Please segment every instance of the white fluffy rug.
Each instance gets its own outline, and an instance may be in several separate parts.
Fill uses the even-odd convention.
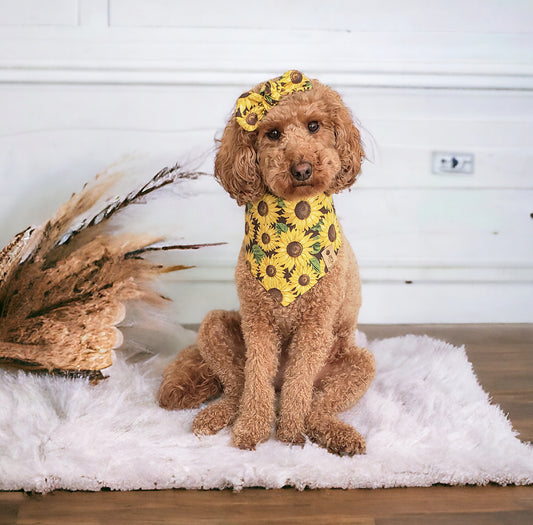
[[[83,380],[34,375],[19,371],[0,371],[0,489],[47,492],[55,489],[98,490],[104,487],[120,490],[139,489],[248,487],[253,486],[276,488],[291,485],[301,489],[308,487],[368,488],[443,484],[533,484],[533,447],[522,443],[515,437],[508,419],[480,387],[463,350],[427,337],[406,336],[369,343],[376,357],[378,368],[377,376],[370,390],[357,407],[342,415],[367,438],[367,454],[359,457],[337,457],[311,443],[301,447],[290,447],[272,438],[252,452],[233,448],[228,429],[215,436],[197,438],[190,432],[195,410],[169,412],[159,408],[155,400],[162,368],[167,360],[160,357],[132,364],[125,359],[125,353],[117,352],[116,363],[108,370],[110,378],[93,387]],[[360,344],[364,344],[364,335],[358,334]]]

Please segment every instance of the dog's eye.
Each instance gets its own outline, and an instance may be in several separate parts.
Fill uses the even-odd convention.
[[[280,139],[281,135],[281,133],[278,129],[274,129],[266,133],[269,139],[276,141]]]
[[[311,133],[316,133],[319,129],[319,123],[316,121],[310,121],[308,124],[308,128]]]

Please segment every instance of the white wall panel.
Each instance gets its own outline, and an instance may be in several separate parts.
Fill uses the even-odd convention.
[[[188,5],[172,0],[110,0],[111,24],[125,26],[220,27],[245,27],[293,30],[320,30],[384,32],[428,31],[457,33],[474,31],[487,33],[522,32],[532,32],[533,5],[526,0],[512,0],[509,5],[497,0],[468,1],[460,0],[449,0],[445,2],[421,0],[381,0],[377,3],[363,0],[352,0],[348,3],[344,0],[306,0],[305,4],[280,0],[270,0],[267,4],[245,0],[234,0],[226,2],[215,0],[206,0]]]
[[[0,26],[74,26],[78,24],[78,0],[47,0],[44,2],[41,0],[0,0]]]
[[[211,1],[194,4],[161,0],[51,0],[45,4],[29,0],[0,2],[0,245],[30,223],[40,222],[94,174],[117,161],[130,185],[153,174],[159,167],[180,161],[212,172],[215,136],[221,132],[237,96],[252,85],[294,66],[338,89],[360,123],[368,158],[354,190],[336,198],[338,212],[360,263],[364,289],[363,322],[519,322],[533,320],[533,176],[533,3],[519,0],[504,4],[495,0],[345,2],[317,2],[223,3]],[[227,241],[226,245],[177,256],[180,262],[195,264],[198,268],[167,276],[163,286],[176,300],[176,315],[181,322],[196,323],[211,308],[237,308],[232,272],[242,237],[242,211],[211,179],[163,196],[156,207],[132,210],[123,228],[155,231],[186,242]],[[474,153],[473,175],[432,175],[431,151]]]

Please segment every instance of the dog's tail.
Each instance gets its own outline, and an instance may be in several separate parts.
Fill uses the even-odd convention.
[[[222,386],[216,375],[212,372],[202,357],[196,345],[191,345],[179,353],[177,357],[164,371],[163,380],[158,393],[158,401],[160,406],[167,409],[187,409],[194,408],[204,402],[221,394]]]

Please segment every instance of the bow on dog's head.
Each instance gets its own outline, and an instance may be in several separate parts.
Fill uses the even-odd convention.
[[[282,96],[300,91],[305,91],[313,88],[310,80],[297,70],[289,70],[277,79],[267,81],[262,86],[259,93],[253,92],[247,92],[242,94],[237,101],[235,115],[237,123],[246,131],[253,131],[257,129],[259,122],[272,107],[278,103]]]

